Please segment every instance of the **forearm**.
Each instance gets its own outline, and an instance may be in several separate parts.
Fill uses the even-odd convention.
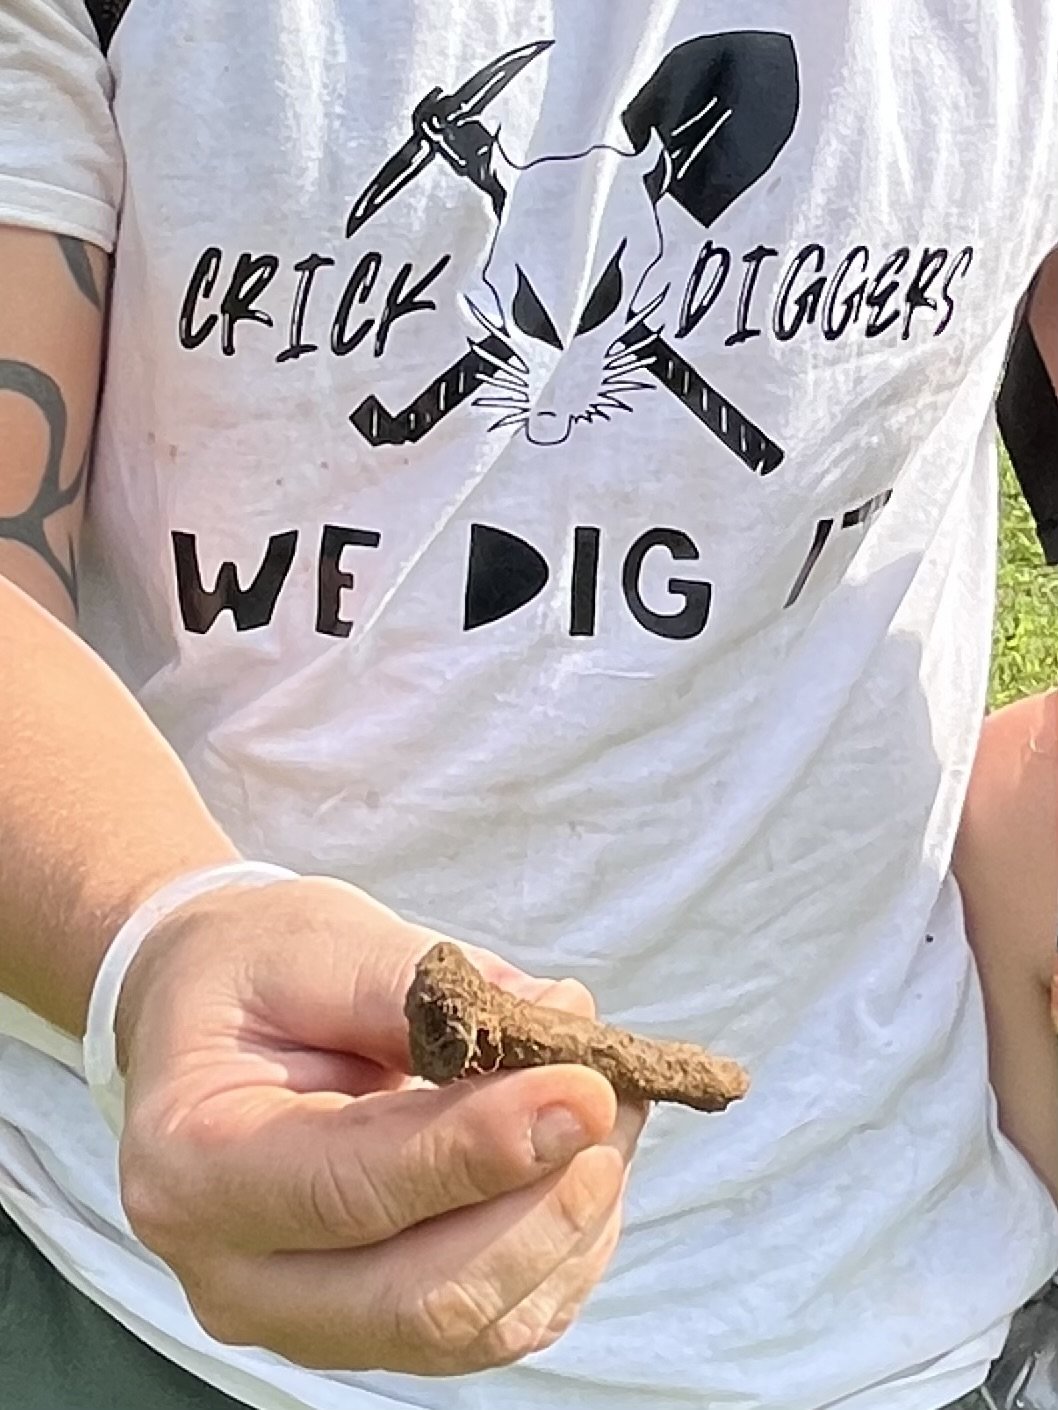
[[[80,1037],[93,980],[103,953],[123,919],[156,886],[189,868],[232,857],[234,850],[210,817],[178,761],[120,682],[61,624],[75,621],[78,542],[98,389],[107,271],[105,252],[63,235],[0,226],[0,990]]]
[[[1036,1169],[1058,1199],[1058,1047],[1050,1011],[1050,984],[1054,972],[1058,926],[1058,697],[1037,695],[1000,711],[986,722],[972,777],[955,858],[955,868],[962,892],[969,938],[975,953],[987,1013],[991,1075],[998,1102],[1001,1128]]]
[[[159,885],[189,869],[230,859],[238,853],[208,812],[182,765],[123,686],[87,647],[10,583],[0,579],[0,832],[0,989],[68,1032],[81,1036],[91,987],[100,960],[122,920]]]

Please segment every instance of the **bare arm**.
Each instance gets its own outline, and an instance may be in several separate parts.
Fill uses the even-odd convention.
[[[551,1344],[569,1325],[607,1265],[619,1234],[625,1174],[643,1118],[592,1071],[560,1065],[442,1091],[404,1086],[409,1057],[403,999],[417,960],[439,937],[409,924],[346,884],[300,878],[268,888],[230,889],[182,907],[152,931],[130,967],[117,1018],[126,1080],[125,1124],[119,1150],[121,1197],[134,1232],[174,1269],[198,1318],[220,1339],[270,1348],[308,1365],[456,1375],[505,1363]],[[98,382],[105,259],[97,252],[46,234],[0,231],[0,614],[0,987],[74,1035],[83,1032],[87,1001],[101,955],[137,900],[176,873],[234,855],[178,761],[119,682],[72,632],[84,464]],[[31,216],[53,192],[55,217],[107,241],[120,198],[121,153],[111,110],[112,83],[81,0],[0,0],[0,169]],[[483,953],[479,968],[530,999],[591,1008],[579,987],[534,981]]]
[[[87,477],[87,461],[97,396],[108,262],[103,252],[70,237],[8,227],[0,229],[0,447],[0,571],[69,625],[76,616],[77,550]]]
[[[1058,931],[1058,695],[1034,696],[993,714],[985,724],[965,808],[955,861],[965,908],[968,932],[980,972],[988,1024],[991,1079],[998,1099],[1000,1126],[1058,1197],[1058,1045],[1049,1007]]]
[[[0,580],[0,720],[4,723],[0,757],[0,989],[75,1036],[82,1034],[90,988],[100,960],[122,920],[156,887],[187,870],[238,855],[207,812],[180,763],[129,694],[87,647],[10,583]]]
[[[966,803],[955,858],[955,869],[963,894],[969,938],[977,959],[987,1013],[991,1080],[996,1093],[1001,1127],[1058,1197],[1058,1047],[1050,1008],[1058,932],[1058,695],[1038,695],[997,712],[985,722]],[[1058,275],[1058,253],[1046,260],[1034,281],[1015,339],[998,404],[999,420],[1017,476],[1034,515],[1048,561],[1058,562]]]
[[[601,1275],[617,1242],[626,1169],[643,1119],[596,1074],[577,1067],[544,1068],[447,1091],[402,1089],[409,1058],[402,1001],[416,961],[437,937],[402,921],[349,886],[305,879],[258,891],[234,890],[184,907],[150,935],[129,971],[118,1017],[127,1082],[126,1123],[120,1149],[121,1193],[133,1230],[173,1268],[202,1324],[223,1341],[266,1346],[307,1365],[458,1374],[506,1363],[557,1340]],[[27,590],[0,576],[0,988],[73,1034],[82,1034],[93,975],[117,927],[139,900],[173,875],[235,855],[172,753],[116,678],[55,616],[71,620],[84,462],[98,369],[100,260],[49,240],[0,230],[0,349],[7,378],[0,401],[1,467],[0,567]],[[489,976],[539,1001],[561,1002],[562,986],[534,983],[482,953]]]
[[[62,625],[75,619],[77,551],[98,382],[107,260],[102,252],[62,236],[0,227],[0,781],[0,989],[74,1034],[81,1034],[91,982],[101,957],[121,920],[156,886],[187,869],[235,856],[235,850],[212,821],[179,762],[119,681]]]

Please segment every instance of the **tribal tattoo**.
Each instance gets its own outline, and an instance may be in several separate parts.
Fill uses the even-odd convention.
[[[0,518],[0,542],[17,542],[29,548],[53,571],[76,608],[77,602],[77,559],[75,531],[66,531],[65,559],[54,545],[47,527],[55,516],[75,505],[85,486],[89,454],[87,449],[70,484],[63,485],[62,471],[67,445],[69,416],[61,387],[47,372],[26,362],[0,358],[0,393],[10,392],[33,405],[42,416],[47,429],[47,448],[42,473],[32,502],[18,514]],[[83,242],[59,235],[57,241],[67,268],[80,293],[102,313],[103,297]]]
[[[48,447],[45,466],[36,495],[29,507],[20,514],[0,519],[0,541],[18,542],[32,549],[56,574],[75,606],[77,602],[76,550],[73,535],[68,535],[68,563],[64,563],[52,547],[47,534],[47,523],[53,516],[74,503],[80,494],[85,480],[87,464],[87,453],[71,483],[64,488],[61,482],[61,469],[67,434],[67,410],[60,388],[50,376],[27,363],[0,359],[0,392],[9,391],[23,397],[39,409],[48,428]]]
[[[80,291],[96,309],[102,311],[103,301],[83,242],[72,237],[58,236],[57,238],[63,257],[72,276]]]

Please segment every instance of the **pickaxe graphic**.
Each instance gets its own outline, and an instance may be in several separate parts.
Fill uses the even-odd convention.
[[[346,236],[352,236],[385,205],[418,176],[439,155],[460,175],[469,179],[490,198],[498,219],[507,196],[490,165],[495,137],[477,118],[535,58],[552,46],[553,41],[538,41],[518,48],[486,65],[449,96],[436,87],[420,101],[412,113],[412,137],[387,161],[353,204],[347,221]]]
[[[667,193],[703,224],[710,222],[767,170],[793,131],[798,104],[796,55],[787,36],[754,32],[701,37],[674,50],[626,111],[623,120],[636,149],[641,151],[647,125],[656,130],[674,159],[677,178]],[[499,221],[507,196],[493,165],[496,138],[479,119],[485,108],[553,42],[540,41],[509,52],[484,67],[450,95],[435,87],[413,110],[411,137],[384,165],[354,203],[347,222],[347,235],[353,235],[438,156],[487,196]],[[785,459],[783,450],[664,340],[659,330],[640,320],[624,331],[609,352],[628,356],[638,372],[648,372],[754,473],[767,476]],[[518,353],[496,332],[477,342],[405,407],[393,413],[376,396],[368,396],[350,416],[351,423],[373,447],[419,442],[436,423],[480,390],[481,380],[504,366],[525,368]],[[731,137],[736,106],[743,108],[748,99],[772,96],[769,120],[756,121],[749,138]],[[724,177],[714,191],[709,190],[709,151],[716,149]],[[673,95],[674,85],[686,90],[682,103]]]

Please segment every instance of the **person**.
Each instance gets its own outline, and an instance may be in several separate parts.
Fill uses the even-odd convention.
[[[969,938],[981,978],[989,1038],[989,1066],[1001,1130],[1058,1199],[1058,956],[1055,938],[1058,933],[1058,695],[1052,691],[1032,694],[990,714],[984,724],[957,839],[953,865],[960,887]],[[1052,1403],[1058,1384],[1058,1279],[1019,1315],[999,1367],[992,1373],[990,1394],[1001,1405]],[[1013,361],[1003,385],[1008,403],[1023,369],[1019,358]],[[1019,465],[1021,479],[1046,491],[1026,460]],[[1051,415],[1044,397],[1037,415]]]
[[[921,0],[891,6],[615,0],[435,7],[424,0],[132,0],[105,60],[81,0],[8,0],[0,12],[1,719],[0,1200],[0,1382],[21,1410],[247,1406],[659,1410],[681,1404],[919,1410],[1007,1395],[1011,1317],[1058,1267],[1058,1218],[1048,1187],[998,1127],[989,1091],[984,1009],[950,860],[984,707],[995,533],[994,392],[1023,295],[1058,236],[1058,6],[1007,0],[969,15]],[[410,1081],[402,999],[415,962],[440,933],[467,945],[494,979],[544,1003],[600,1012],[637,1031],[701,1041],[745,1064],[751,1092],[722,1116],[629,1107],[589,1070],[559,1066],[435,1089]],[[94,417],[104,323],[106,375]]]

